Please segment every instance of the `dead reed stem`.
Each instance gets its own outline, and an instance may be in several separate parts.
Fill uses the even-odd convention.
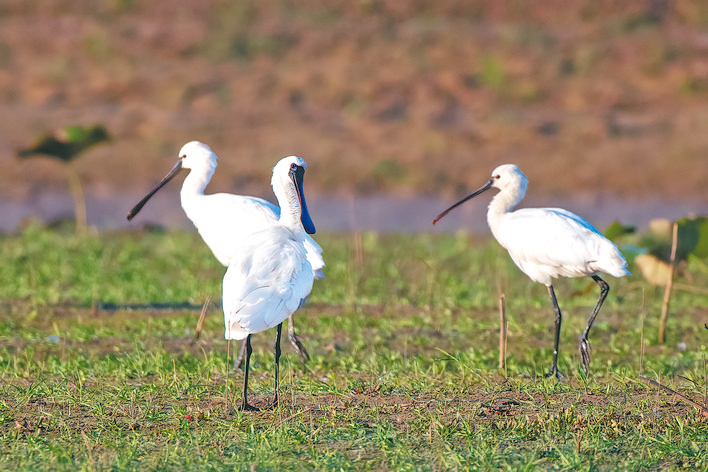
[[[506,371],[506,343],[507,339],[508,325],[506,320],[505,309],[505,295],[501,293],[499,300],[500,327],[499,330],[499,367],[497,367],[501,370]]]
[[[211,301],[211,295],[208,295],[203,305],[197,325],[195,331],[195,340],[198,340],[201,332],[203,328],[203,325],[207,311],[208,311],[208,307]]]
[[[639,379],[669,393],[684,401],[697,409],[698,409],[702,416],[708,417],[708,408],[690,399],[668,387],[663,385],[658,382],[643,375],[639,375]]]
[[[665,330],[668,313],[669,305],[673,283],[673,279],[675,267],[675,263],[678,235],[678,223],[674,222],[673,226],[672,243],[669,265],[669,277],[665,289],[660,320],[659,333],[658,339],[660,344],[665,344]]]

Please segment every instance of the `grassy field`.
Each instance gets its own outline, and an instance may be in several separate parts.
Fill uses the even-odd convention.
[[[326,279],[316,282],[309,303],[298,313],[296,325],[313,359],[304,367],[288,344],[284,348],[280,408],[250,414],[234,411],[232,401],[240,399],[241,374],[226,373],[226,347],[219,304],[222,269],[195,233],[154,231],[123,232],[77,237],[70,231],[30,226],[20,233],[0,237],[0,470],[476,470],[651,470],[708,469],[706,420],[692,406],[639,380],[642,373],[701,403],[706,403],[706,329],[708,296],[678,290],[673,299],[666,346],[657,346],[657,325],[663,290],[646,285],[639,277],[608,279],[613,289],[590,336],[593,357],[589,376],[580,372],[576,341],[598,293],[591,280],[560,280],[555,287],[565,315],[559,364],[568,381],[560,382],[541,377],[550,368],[553,320],[545,288],[526,279],[494,241],[462,234],[436,235],[318,234],[328,265]],[[254,335],[252,402],[264,406],[272,394],[272,331]],[[498,370],[498,299],[505,294],[509,331],[506,371]],[[687,285],[708,286],[708,266],[695,260],[689,263]],[[200,309],[207,296],[214,297],[200,339],[194,337]]]

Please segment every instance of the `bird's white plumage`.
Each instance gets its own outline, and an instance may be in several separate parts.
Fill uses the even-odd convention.
[[[237,254],[230,260],[223,284],[223,303],[225,326],[225,338],[230,339],[244,339],[250,334],[276,326],[286,319],[301,306],[311,291],[314,278],[313,270],[307,256],[305,242],[307,235],[300,221],[301,208],[295,184],[287,175],[292,163],[305,168],[304,160],[293,156],[281,160],[274,168],[273,189],[281,206],[281,214],[276,224],[251,235]]]
[[[223,302],[226,339],[243,339],[249,334],[256,333],[276,326],[285,320],[300,307],[311,291],[314,278],[311,265],[307,260],[304,245],[289,229],[281,226],[274,226],[254,234],[242,252],[231,260],[223,281]]]
[[[601,271],[617,277],[630,275],[625,260],[614,244],[607,239],[593,226],[583,218],[566,210],[555,208],[540,208],[513,210],[524,196],[527,184],[526,177],[516,165],[503,165],[492,171],[492,186],[501,190],[491,202],[487,214],[488,222],[494,236],[501,245],[506,248],[517,266],[531,279],[549,286],[552,279],[560,276],[571,277],[588,276]]]
[[[260,198],[222,193],[205,195],[204,191],[216,168],[218,159],[215,153],[206,145],[198,141],[193,141],[184,145],[179,153],[183,168],[191,169],[189,175],[185,178],[180,194],[181,204],[187,216],[192,222],[207,245],[222,265],[228,266],[231,259],[243,251],[244,245],[252,235],[276,224],[280,216],[280,207]],[[322,278],[325,265],[322,255],[322,249],[312,237],[306,235],[304,242],[308,259],[313,269],[315,278]]]
[[[433,220],[434,224],[456,207],[491,188],[498,188],[499,192],[488,205],[487,220],[495,238],[508,251],[512,259],[521,270],[533,280],[545,284],[554,307],[555,337],[551,375],[563,378],[557,367],[562,314],[552,284],[552,279],[560,276],[569,277],[591,276],[600,288],[600,296],[579,339],[579,350],[584,368],[588,369],[590,362],[590,347],[588,335],[594,321],[609,291],[609,285],[596,273],[603,272],[619,277],[630,274],[625,260],[615,245],[603,236],[599,231],[583,218],[566,210],[555,208],[539,208],[515,210],[524,197],[528,181],[517,165],[508,164],[497,167],[485,185],[442,212]]]
[[[217,157],[209,147],[197,141],[192,141],[182,147],[178,161],[161,181],[128,212],[127,220],[134,218],[154,194],[170,181],[183,169],[191,170],[183,183],[180,193],[182,207],[208,246],[220,262],[228,267],[223,282],[223,303],[226,339],[243,339],[241,354],[235,364],[245,355],[243,402],[242,410],[256,410],[247,401],[249,364],[251,353],[250,335],[277,325],[276,345],[274,349],[275,365],[275,393],[273,405],[278,405],[278,388],[281,328],[283,320],[290,318],[288,336],[304,363],[309,357],[294,331],[292,315],[304,302],[311,291],[314,279],[323,277],[322,249],[308,234],[315,234],[315,227],[308,213],[303,187],[303,180],[306,164],[300,157],[292,156],[282,159],[274,168],[271,183],[280,207],[258,198],[223,194],[204,195],[204,191],[217,167]]]
[[[585,220],[570,212],[554,208],[534,208],[517,210],[497,219],[493,232],[499,243],[506,248],[517,266],[534,281],[548,285],[552,279],[560,276],[569,277],[578,277],[590,275],[600,271],[619,277],[626,274],[626,263],[616,247]]]

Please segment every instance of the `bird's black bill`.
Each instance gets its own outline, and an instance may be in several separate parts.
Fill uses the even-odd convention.
[[[432,224],[435,224],[452,210],[462,204],[476,196],[491,188],[495,180],[490,179],[484,186],[464,198],[451,206],[438,215],[433,221]]]
[[[298,166],[290,171],[290,176],[295,185],[298,197],[301,207],[301,222],[305,231],[309,234],[315,234],[316,229],[307,209],[306,201],[303,188],[303,184],[304,168],[299,166]]]
[[[182,169],[182,159],[180,158],[169,172],[152,190],[131,209],[127,216],[127,219],[130,220],[136,216],[151,197],[166,184],[179,173]]]

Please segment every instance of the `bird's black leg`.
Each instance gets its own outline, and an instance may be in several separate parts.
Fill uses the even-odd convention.
[[[281,342],[282,322],[276,327],[276,339],[274,347],[274,358],[275,380],[275,390],[273,402],[272,407],[278,406],[279,400],[279,361],[281,354],[281,348],[280,346]]]
[[[549,377],[555,376],[558,380],[564,377],[558,370],[557,363],[559,348],[560,335],[562,318],[562,314],[555,295],[554,290],[551,284],[547,285],[548,292],[550,296],[554,307],[555,325],[555,333],[553,357],[551,372],[546,376]]]
[[[243,401],[241,409],[244,411],[258,411],[259,409],[249,404],[247,400],[248,388],[248,379],[249,373],[250,359],[252,352],[252,348],[250,340],[251,336],[249,333],[245,341],[246,351],[245,356],[244,379],[243,397]]]
[[[579,340],[579,351],[580,351],[583,368],[587,371],[589,367],[590,359],[590,345],[588,339],[589,332],[596,317],[599,312],[600,308],[609,292],[609,285],[603,279],[596,275],[592,275],[592,279],[600,286],[601,290],[600,296],[588,320],[588,322]]]
[[[233,369],[237,372],[242,372],[240,366],[246,352],[246,340],[244,340],[241,344],[238,355],[234,361]]]
[[[304,364],[311,359],[307,351],[300,341],[300,339],[295,332],[294,325],[293,316],[291,315],[288,321],[288,334],[289,340],[292,345],[298,354],[303,364]]]

